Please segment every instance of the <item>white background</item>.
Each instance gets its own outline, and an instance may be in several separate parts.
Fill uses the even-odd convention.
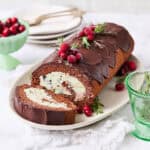
[[[0,16],[3,17],[3,13],[5,15],[9,12],[13,11],[22,7],[28,7],[31,3],[42,3],[50,5],[55,4],[71,5],[75,5],[80,7],[88,11],[97,12],[101,14],[110,14],[105,17],[108,21],[110,20],[122,23],[127,27],[133,36],[135,40],[136,45],[134,53],[143,63],[145,67],[150,66],[150,59],[149,61],[150,53],[150,1],[148,0],[24,0],[26,1],[18,0],[0,0]],[[17,130],[20,131],[9,123],[9,119],[12,120],[11,116],[8,117],[4,110],[9,106],[3,104],[7,101],[7,97],[4,97],[5,89],[0,89],[1,92],[0,97],[0,117],[5,118],[4,122],[0,122],[0,150],[11,150],[11,141],[9,141],[7,146],[7,139],[12,136],[17,135]],[[32,63],[39,59],[41,56],[36,55],[36,51],[31,53],[32,50],[39,50],[44,57],[47,53],[44,50],[48,51],[48,48],[40,47],[34,47],[27,45],[20,50],[16,55],[16,56],[21,59],[23,63]],[[150,150],[150,143],[138,140],[130,136],[128,136],[118,150]],[[122,114],[126,116],[130,112],[126,113],[128,112],[129,108],[123,110]],[[10,133],[10,128],[13,126],[13,129]],[[121,115],[118,112],[117,116]],[[6,147],[9,148],[9,149],[4,148]],[[26,58],[24,57],[26,54]],[[10,143],[10,147],[8,146]],[[34,54],[34,59],[33,57]]]
[[[3,9],[4,7],[8,8],[13,9],[13,7],[24,6],[28,6],[26,5],[32,2],[35,3],[42,3],[50,5],[54,4],[65,5],[74,5],[89,11],[97,11],[103,13],[107,12],[118,13],[132,13],[136,14],[143,13],[149,13],[150,11],[150,1],[148,0],[0,0],[0,8]]]

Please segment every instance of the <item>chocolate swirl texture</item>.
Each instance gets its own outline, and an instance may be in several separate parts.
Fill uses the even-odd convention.
[[[90,47],[88,49],[83,46],[81,38],[77,36],[76,36],[68,42],[71,44],[75,43],[79,45],[78,51],[82,54],[83,58],[80,62],[81,63],[71,65],[71,67],[73,67],[77,68],[91,78],[96,80],[100,83],[103,83],[104,78],[109,78],[109,68],[114,68],[116,63],[116,53],[118,49],[120,49],[125,52],[127,52],[130,48],[133,43],[133,39],[125,28],[116,24],[112,23],[105,23],[104,30],[104,32],[95,35],[95,40],[90,43]],[[48,62],[59,63],[65,64],[57,54],[54,54],[53,57],[49,58],[48,59],[44,61],[44,63]]]

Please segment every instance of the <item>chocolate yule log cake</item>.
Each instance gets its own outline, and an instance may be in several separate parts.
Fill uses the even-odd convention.
[[[18,113],[25,118],[31,121],[43,124],[70,124],[74,123],[76,111],[76,106],[70,101],[63,97],[59,95],[57,95],[49,90],[49,91],[40,86],[32,86],[25,84],[24,85],[18,86],[16,89],[16,96],[14,101],[14,105]]]
[[[74,123],[76,111],[78,108],[82,108],[86,105],[92,105],[101,91],[107,84],[117,72],[120,68],[126,61],[129,57],[134,47],[134,42],[128,31],[123,27],[113,23],[103,23],[105,24],[92,25],[83,28],[79,33],[69,40],[61,44],[59,48],[43,61],[43,63],[32,73],[31,86],[27,85],[18,86],[16,90],[16,95],[14,103],[15,108],[18,113],[25,118],[34,122],[45,124],[70,124]]]
[[[131,53],[133,49],[134,43],[132,38],[128,32],[124,27],[111,23],[107,23],[95,26],[91,26],[83,29],[80,33],[68,42],[70,44],[65,47],[65,43],[61,44],[59,51],[55,52],[47,58],[41,66],[33,72],[32,77],[32,85],[39,85],[43,86],[49,90],[51,90],[58,94],[62,94],[72,96],[74,103],[78,105],[82,105],[86,103],[92,103],[94,98],[98,95],[102,88],[109,82],[119,69],[123,63],[127,60]],[[95,31],[96,31],[93,38],[89,36],[89,37],[84,34],[85,30],[93,27]],[[80,60],[73,61],[69,56],[73,56],[75,55],[81,56]],[[65,57],[64,55],[63,51],[67,53]],[[76,46],[75,48],[72,46]]]

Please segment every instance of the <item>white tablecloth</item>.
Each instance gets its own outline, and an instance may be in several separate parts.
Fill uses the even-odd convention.
[[[135,40],[135,49],[134,53],[141,61],[146,68],[150,66],[150,59],[149,61],[150,53],[150,41],[149,43],[150,37],[150,23],[149,19],[150,15],[132,15],[105,14],[90,14],[86,17],[92,21],[94,17],[98,22],[98,20],[102,22],[105,21],[110,21],[118,23],[124,25],[129,31],[133,36]],[[10,113],[8,105],[8,91],[6,87],[9,86],[3,81],[7,78],[5,77],[11,76],[11,74],[7,72],[3,71],[0,71],[0,149],[5,150],[9,150],[9,149],[13,150],[17,150],[17,146],[16,144],[16,149],[11,149],[14,147],[13,142],[16,139],[21,135],[26,131],[22,131],[22,127],[24,125],[19,121]],[[40,59],[46,56],[50,53],[51,49],[51,48],[43,46],[35,45],[25,44],[25,46],[19,51],[14,54],[15,56],[21,60],[23,64],[29,64],[34,63]],[[120,145],[119,150],[149,150],[150,143],[139,140],[129,135],[125,138],[125,139],[121,146]],[[109,119],[114,119],[119,117],[126,116],[130,119],[131,118],[132,120],[132,114],[130,110],[130,106],[128,105],[127,105],[120,111],[112,115]],[[81,148],[84,149],[84,147]]]

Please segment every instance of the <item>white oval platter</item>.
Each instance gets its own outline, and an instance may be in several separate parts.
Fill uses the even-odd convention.
[[[127,104],[129,100],[127,90],[124,90],[120,92],[115,91],[114,88],[115,82],[115,78],[112,79],[107,86],[103,89],[99,95],[100,99],[102,104],[104,104],[104,112],[100,114],[94,114],[90,117],[87,117],[83,114],[78,114],[76,115],[76,119],[74,124],[66,125],[46,125],[35,123],[25,119],[18,114],[15,110],[14,106],[13,105],[13,98],[16,86],[26,83],[30,83],[31,79],[31,75],[33,71],[34,70],[40,65],[42,61],[40,61],[40,62],[32,66],[30,69],[17,79],[11,89],[11,91],[9,97],[10,105],[12,112],[16,114],[20,120],[29,125],[32,127],[41,129],[46,130],[68,130],[75,129],[87,126],[97,122],[109,116],[121,108],[126,104]],[[131,56],[131,59],[133,59],[136,61],[137,67],[138,70],[142,69],[142,65],[141,64],[137,58],[133,56]]]

